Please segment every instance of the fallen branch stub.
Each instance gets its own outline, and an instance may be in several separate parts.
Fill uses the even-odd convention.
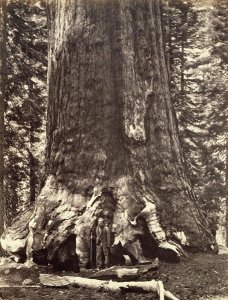
[[[140,265],[132,267],[126,267],[114,266],[110,268],[99,271],[92,275],[90,278],[108,280],[131,280],[135,279],[144,274],[150,271],[154,271],[158,270],[159,266],[159,261],[157,257],[152,264],[151,262],[149,265]]]
[[[169,292],[164,290],[163,283],[159,281],[154,280],[141,282],[122,282],[108,281],[95,279],[87,278],[72,276],[60,276],[49,274],[40,274],[40,282],[43,286],[56,287],[66,287],[71,285],[81,287],[97,289],[108,292],[117,292],[115,291],[124,292],[145,292],[147,293],[152,292],[156,292],[159,296],[159,300],[163,300],[164,298],[172,300],[179,300],[173,294]]]
[[[99,271],[92,275],[90,278],[104,280],[131,280],[135,279],[139,277],[139,269],[137,268],[128,268],[113,266],[113,267]]]

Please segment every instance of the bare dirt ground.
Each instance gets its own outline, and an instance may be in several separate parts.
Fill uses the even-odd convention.
[[[191,254],[188,259],[182,260],[181,264],[172,264],[164,262],[160,262],[160,267],[158,271],[154,271],[146,274],[137,280],[148,280],[153,279],[162,280],[166,289],[173,293],[177,298],[182,299],[223,300],[228,299],[228,255],[196,254]],[[39,286],[39,273],[51,273],[50,268],[38,267],[34,266],[29,268],[21,264],[12,263],[8,264],[0,265],[0,299],[15,300],[69,300],[73,299],[82,300],[112,300],[116,299],[133,300],[149,299],[154,300],[159,298],[156,294],[149,294],[129,293],[125,294],[115,293],[105,293],[101,291],[72,287],[64,289],[62,288],[48,288]],[[60,273],[63,275],[75,275],[71,273]],[[27,287],[31,285],[34,287]]]

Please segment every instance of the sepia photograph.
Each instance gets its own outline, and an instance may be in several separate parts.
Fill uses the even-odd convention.
[[[0,300],[228,300],[228,0],[0,0]]]

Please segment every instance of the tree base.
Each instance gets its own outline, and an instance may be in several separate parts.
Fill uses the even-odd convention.
[[[103,217],[109,222],[110,230],[114,233],[113,242],[113,265],[120,264],[125,264],[124,255],[128,255],[134,265],[141,260],[150,259],[157,256],[160,258],[173,262],[179,262],[181,255],[185,255],[182,247],[176,243],[167,241],[165,232],[162,228],[157,213],[154,193],[144,192],[139,202],[135,201],[137,193],[132,191],[129,178],[123,177],[114,182],[111,186],[105,188],[100,186],[93,187],[92,192],[88,194],[74,194],[56,181],[54,176],[49,176],[43,189],[36,202],[35,208],[33,212],[25,212],[11,227],[7,229],[1,240],[3,248],[8,252],[20,255],[25,255],[29,258],[33,258],[36,263],[41,264],[45,264],[52,263],[55,269],[79,271],[79,264],[86,265],[94,265],[90,258],[95,256],[93,252],[91,255],[91,232],[96,226],[98,217]],[[118,251],[114,251],[117,246]]]

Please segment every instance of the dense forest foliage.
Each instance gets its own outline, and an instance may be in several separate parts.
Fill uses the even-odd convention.
[[[217,228],[219,214],[225,202],[226,196],[225,182],[226,162],[227,116],[228,112],[227,103],[227,48],[228,34],[227,30],[228,4],[227,0],[219,0],[207,4],[203,1],[170,0],[162,3],[163,10],[166,56],[169,74],[171,97],[175,107],[180,137],[186,164],[186,169],[197,196],[198,201],[203,208],[214,232]],[[7,3],[7,78],[5,106],[5,198],[7,217],[7,223],[11,222],[13,217],[27,206],[33,203],[39,190],[39,185],[42,174],[45,143],[46,85],[47,53],[47,41],[46,14],[44,4],[39,1],[13,1]]]
[[[7,217],[7,222],[11,222],[12,218],[29,204],[34,202],[39,189],[39,178],[41,174],[45,143],[45,134],[46,88],[47,52],[47,37],[46,14],[44,4],[39,1],[18,1],[9,1],[7,7],[7,72],[5,110],[5,198]]]
[[[227,14],[228,10],[228,5],[227,1],[202,2],[198,1],[169,1],[169,6],[165,8],[166,20],[166,41],[170,74],[170,83],[172,98],[176,111],[181,139],[186,163],[186,167],[199,202],[203,207],[214,231],[217,229],[219,212],[224,209],[224,204],[226,196],[225,181],[226,158],[227,119],[228,113],[227,104],[227,42],[228,34],[227,30],[228,20]]]

